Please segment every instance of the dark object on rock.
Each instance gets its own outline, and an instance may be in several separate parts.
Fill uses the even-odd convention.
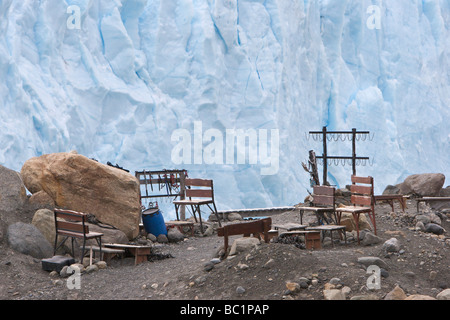
[[[58,256],[53,256],[52,258],[44,259],[41,260],[42,264],[42,269],[46,271],[57,271],[58,273],[62,270],[64,266],[68,266],[75,263],[75,259],[71,257],[61,256],[56,255]]]
[[[124,171],[129,172],[129,170],[125,169],[117,164],[115,165],[114,165],[110,162],[108,160],[107,165],[113,167],[114,167],[118,169],[120,169]]]

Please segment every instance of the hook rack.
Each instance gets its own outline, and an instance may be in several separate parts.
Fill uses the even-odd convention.
[[[323,144],[323,155],[315,157],[323,164],[323,184],[327,184],[327,178],[328,166],[336,166],[341,165],[345,167],[347,163],[352,166],[353,175],[356,175],[356,166],[365,166],[368,164],[372,166],[373,164],[368,157],[360,157],[356,156],[356,141],[366,141],[367,139],[371,142],[375,136],[368,131],[357,131],[356,129],[352,129],[352,131],[327,131],[327,127],[323,127],[322,131],[313,131],[309,132],[310,137],[312,137],[314,141],[321,141]],[[327,156],[327,141],[352,141],[352,156]]]

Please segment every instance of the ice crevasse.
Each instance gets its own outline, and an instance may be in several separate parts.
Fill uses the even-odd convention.
[[[385,185],[398,183],[411,173],[440,172],[449,177],[450,139],[450,2],[446,0],[288,0],[82,0],[64,1],[56,0],[24,1],[0,0],[0,164],[18,171],[27,159],[44,154],[73,150],[104,163],[110,161],[130,170],[186,169],[191,177],[214,179],[216,202],[219,209],[254,208],[291,205],[301,202],[311,189],[308,173],[303,170],[300,162],[306,162],[309,150],[322,154],[322,144],[308,135],[308,131],[357,129],[371,132],[373,139],[357,141],[357,155],[370,157],[370,165],[357,167],[357,174],[374,176],[376,193],[383,192]],[[328,182],[340,187],[350,183],[351,166],[329,166]],[[331,139],[328,144],[328,155],[351,155],[351,142]],[[247,133],[250,139],[240,145],[226,134]],[[166,216],[173,217],[174,211],[169,201],[161,200],[161,205],[167,202]]]

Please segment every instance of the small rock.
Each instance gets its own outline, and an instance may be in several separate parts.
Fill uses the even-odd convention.
[[[434,281],[436,279],[437,273],[436,271],[431,271],[429,276],[429,280]]]
[[[368,246],[378,244],[382,242],[382,239],[371,232],[367,232],[364,237],[364,238],[361,243],[365,246]]]
[[[288,282],[286,283],[286,287],[290,292],[295,293],[297,293],[300,289],[301,288],[299,283],[293,282]]]
[[[94,264],[100,269],[106,269],[107,265],[108,264],[104,261],[99,261]]]
[[[332,289],[328,290],[323,290],[323,293],[325,300],[346,300],[346,298],[342,291],[338,289]]]
[[[162,234],[160,234],[159,236],[158,234],[157,241],[157,242],[162,243],[168,243],[169,241],[166,235]]]
[[[154,235],[150,233],[148,234],[147,235],[147,239],[153,242],[157,242],[157,237]]]
[[[331,284],[336,285],[340,283],[342,281],[338,278],[333,278],[328,282]]]
[[[204,266],[204,271],[208,272],[212,270],[214,268],[214,264],[210,262],[207,262]]]
[[[50,277],[54,277],[59,276],[59,273],[56,271],[51,271],[49,274]]]
[[[404,291],[397,285],[394,289],[385,296],[384,300],[402,300],[406,299],[406,295]]]
[[[400,246],[399,242],[396,238],[392,238],[384,242],[383,247],[383,249],[387,252],[397,252],[400,250]]]
[[[389,269],[388,265],[381,259],[377,257],[361,257],[357,259],[358,263],[360,263],[368,267],[371,265],[376,265],[387,270]]]
[[[94,264],[95,265],[91,265],[89,266],[85,269],[86,273],[91,273],[99,270],[99,267],[98,266]]]
[[[430,296],[417,294],[416,294],[409,296],[405,299],[403,300],[437,300],[437,299]]]
[[[440,226],[440,225],[432,223],[430,223],[425,226],[425,232],[440,235],[444,233],[445,233],[445,229]]]
[[[412,278],[414,278],[416,276],[414,272],[410,271],[406,271],[404,274],[409,277]]]
[[[415,226],[415,230],[418,231],[425,231],[425,226],[423,222],[422,221],[418,221]]]
[[[378,296],[371,294],[367,295],[363,295],[355,296],[349,299],[352,300],[379,300]]]
[[[238,286],[236,289],[236,293],[240,295],[244,293],[245,293],[246,290],[241,286]]]
[[[446,289],[444,290],[437,295],[436,298],[439,300],[450,300],[450,289]]]
[[[237,267],[241,270],[246,270],[250,267],[246,264],[238,263]]]
[[[263,267],[266,268],[271,268],[274,264],[275,266],[275,260],[271,258],[272,259],[270,259],[265,263]]]
[[[168,228],[167,237],[169,242],[171,242],[175,243],[180,242],[184,240],[184,235],[182,234],[178,228]]]

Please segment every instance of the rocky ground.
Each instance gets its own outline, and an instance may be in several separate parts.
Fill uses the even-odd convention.
[[[376,208],[379,242],[369,245],[359,245],[350,239],[348,244],[338,243],[333,246],[326,244],[319,250],[307,250],[293,244],[273,243],[263,243],[216,263],[212,263],[223,245],[223,238],[214,233],[204,237],[192,235],[177,243],[155,244],[151,260],[135,266],[133,258],[113,259],[105,269],[81,274],[79,289],[68,289],[68,279],[42,270],[41,261],[30,256],[11,250],[5,243],[1,244],[0,269],[0,299],[5,300],[313,300],[336,299],[391,299],[393,294],[404,294],[402,298],[420,295],[435,298],[450,286],[450,214],[439,213],[441,225],[447,231],[440,235],[418,230],[417,225],[415,202],[409,201],[407,212],[403,213],[397,206],[394,214],[388,204],[379,204]],[[374,257],[382,267],[380,289],[368,289],[368,274],[361,258]],[[291,211],[272,216],[273,223],[298,222],[298,211]],[[390,253],[383,244],[392,238],[397,238],[400,247]]]

